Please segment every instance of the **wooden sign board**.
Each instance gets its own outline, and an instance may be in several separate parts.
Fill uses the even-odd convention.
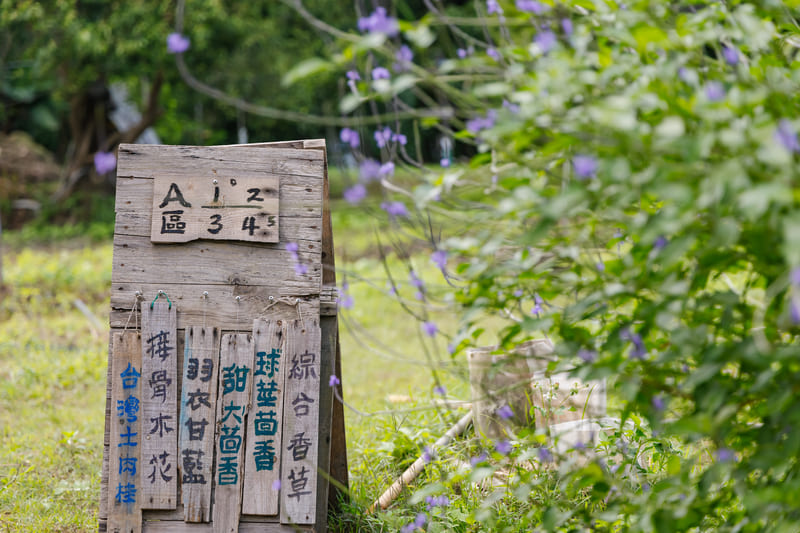
[[[342,496],[329,480],[344,488],[347,482],[343,411],[327,382],[330,374],[340,375],[332,236],[327,203],[327,173],[324,141],[298,141],[282,143],[212,147],[121,145],[119,150],[110,325],[111,329],[104,457],[99,522],[99,531],[228,532],[326,531],[328,513]],[[130,374],[137,372],[136,388],[129,390]]]

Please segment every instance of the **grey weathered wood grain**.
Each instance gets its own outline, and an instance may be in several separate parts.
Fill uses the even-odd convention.
[[[288,148],[272,148],[268,150],[254,150],[237,146],[219,147],[206,147],[120,144],[118,155],[117,176],[128,177],[152,177],[156,175],[175,176],[203,177],[216,175],[221,177],[252,176],[257,177],[266,174],[277,174],[291,176],[321,176],[324,155],[315,150],[300,150]]]
[[[178,420],[177,331],[176,307],[163,296],[154,301],[147,301],[142,304],[142,435],[142,509],[174,509],[177,504],[177,487],[178,469],[177,454]]]
[[[137,533],[142,530],[141,497],[142,464],[141,457],[142,413],[135,401],[141,399],[142,384],[141,373],[141,337],[138,332],[131,331],[113,334],[112,342],[111,400],[115,416],[111,416],[110,446],[109,450],[108,511],[107,531],[115,533]],[[122,494],[117,498],[118,491],[130,484],[134,486],[133,495],[135,502],[126,502]],[[136,409],[126,410],[119,417],[116,407],[120,401],[124,406],[129,400]],[[139,377],[126,377],[129,372],[140,373]],[[131,461],[121,467],[123,458]]]
[[[288,323],[286,330],[286,370],[284,414],[284,428],[281,471],[281,497],[280,508],[281,524],[315,524],[318,471],[317,467],[318,455],[319,424],[320,350],[321,346],[319,317],[303,321],[295,320]],[[299,398],[310,398],[313,402],[306,411],[300,411],[294,407]]]
[[[145,521],[143,531],[145,533],[217,533],[218,531],[214,524],[196,523],[188,523],[172,521]],[[283,525],[275,523],[241,522],[236,530],[239,533],[297,533],[310,532],[311,528],[301,528]]]
[[[245,490],[242,505],[242,513],[252,515],[277,515],[279,506],[279,492],[273,485],[280,477],[281,454],[282,420],[284,401],[286,358],[283,320],[255,320],[253,324],[253,340],[255,348],[255,360],[253,370],[253,387],[251,399],[250,421],[248,425],[244,481]],[[255,416],[271,416],[275,421],[273,426],[269,427],[258,426],[252,421]],[[264,453],[267,448],[272,462],[264,461]],[[273,357],[278,364],[268,364]],[[260,454],[261,461],[256,461],[256,454]]]
[[[216,448],[214,501],[212,515],[212,521],[215,533],[235,533],[238,529],[241,512],[245,442],[247,423],[247,415],[252,383],[252,374],[254,353],[252,339],[248,334],[229,334],[223,336],[221,344],[217,421],[218,435]]]
[[[126,237],[122,239],[115,239],[112,275],[112,283],[131,282],[147,283],[160,280],[179,283],[238,285],[275,285],[275,279],[282,280],[300,295],[307,294],[319,294],[321,283],[321,269],[318,250],[302,250],[298,252],[300,262],[309,266],[306,274],[296,274],[293,255],[285,250],[265,249],[249,243],[199,241],[177,245],[153,245],[147,237]]]
[[[180,433],[179,444],[182,500],[184,512],[183,517],[186,522],[208,522],[211,518],[211,492],[213,481],[213,470],[215,436],[220,344],[220,333],[217,328],[195,326],[186,328],[182,387],[180,407]]]
[[[112,283],[110,323],[112,327],[122,327],[129,322],[129,316],[136,291],[140,291],[149,302],[159,290],[166,290],[178,311],[178,330],[191,325],[209,324],[225,330],[250,331],[253,318],[275,319],[298,318],[319,315],[319,302],[315,296],[304,296],[300,298],[290,292],[291,287],[282,285],[279,280],[273,280],[274,286],[228,285],[184,285],[141,283]],[[130,324],[134,323],[135,319],[131,317]],[[203,297],[204,292],[208,293],[207,297]]]

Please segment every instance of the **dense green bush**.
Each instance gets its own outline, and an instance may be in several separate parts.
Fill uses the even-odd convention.
[[[360,31],[341,36],[342,49],[329,63],[347,71],[351,90],[340,108],[407,112],[406,95],[453,112],[448,116],[404,122],[387,117],[382,125],[344,130],[342,138],[357,150],[381,148],[380,162],[362,156],[360,180],[344,193],[349,202],[360,203],[371,180],[382,182],[386,215],[407,232],[416,229],[452,285],[438,300],[458,309],[462,327],[449,339],[456,358],[478,337],[488,314],[505,321],[500,337],[505,348],[544,333],[554,339],[561,357],[551,370],[577,365],[575,375],[588,379],[609,378],[620,421],[594,450],[579,446],[559,458],[546,427],[521,433],[513,442],[502,441],[470,470],[452,468],[407,503],[405,530],[427,530],[676,531],[795,531],[798,521],[800,427],[800,184],[797,164],[800,73],[796,52],[800,42],[797,2],[687,2],[578,0],[561,2],[476,1],[476,15],[455,17],[440,8],[413,22],[379,10],[358,22]],[[418,169],[416,185],[403,189],[393,184],[394,169],[407,162],[402,134],[433,125],[451,133],[458,154],[477,149],[469,164]],[[513,472],[507,485],[460,504],[457,491],[500,470]],[[460,45],[453,56],[433,57],[424,50],[444,34]],[[447,505],[429,504],[429,514],[414,520],[432,494],[447,495]],[[417,313],[427,335],[443,335],[423,312]],[[434,297],[412,273],[411,281],[426,303]]]

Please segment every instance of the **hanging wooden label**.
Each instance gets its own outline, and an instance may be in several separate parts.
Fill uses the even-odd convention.
[[[320,377],[320,346],[321,334],[318,320],[301,321],[296,319],[288,324],[286,338],[287,365],[281,476],[281,522],[292,524],[314,524],[316,510],[317,465]]]
[[[141,418],[141,337],[137,331],[114,332],[112,339],[111,403],[108,496],[108,531],[116,533],[139,533],[142,529],[141,500]]]
[[[212,473],[215,439],[217,392],[220,342],[219,330],[215,327],[186,327],[182,388],[180,407],[180,463],[182,500],[184,507],[184,521],[189,522],[209,522],[211,518],[211,491],[213,478]]]
[[[142,509],[175,509],[177,504],[177,479],[178,475],[177,452],[178,421],[177,410],[177,356],[176,309],[166,297],[159,297],[149,305],[146,301],[142,306],[142,421]]]
[[[217,416],[218,434],[215,466],[215,488],[213,514],[214,531],[221,533],[235,533],[239,531],[239,521],[241,514],[243,471],[244,443],[247,431],[247,415],[252,382],[253,346],[251,337],[246,334],[228,334],[223,336],[221,346],[219,386]]]
[[[175,242],[187,242],[200,239],[233,240],[272,243],[279,242],[279,178],[272,176],[254,177],[250,176],[216,175],[213,170],[209,177],[203,178],[180,176],[171,177],[156,175],[154,179],[154,191],[152,205],[151,241],[164,243]]]
[[[269,321],[256,319],[253,326],[253,337],[255,348],[250,420],[248,425],[244,483],[247,488],[243,495],[242,513],[252,515],[277,515],[281,458],[282,419],[284,410],[285,338],[281,320]]]

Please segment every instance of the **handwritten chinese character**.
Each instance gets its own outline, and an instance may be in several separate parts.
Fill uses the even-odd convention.
[[[115,501],[118,503],[135,503],[136,492],[137,490],[134,484],[130,483],[125,484],[119,483],[115,497]]]
[[[235,457],[229,456],[219,456],[219,464],[217,469],[218,477],[217,486],[227,485],[235,485],[238,481],[238,464]]]
[[[158,475],[166,482],[169,482],[173,477],[166,474],[171,470],[172,464],[167,464],[167,459],[170,454],[166,451],[158,455],[153,455],[149,463],[149,464],[154,465],[151,474],[148,475],[151,484],[154,484]]]
[[[135,388],[138,382],[138,378],[142,375],[128,362],[127,368],[121,373],[123,389],[128,389]]]
[[[153,434],[157,432],[160,435],[158,436],[163,438],[163,434],[166,432],[168,433],[173,431],[173,428],[168,426],[165,422],[172,419],[172,415],[165,415],[161,413],[155,418],[151,418],[150,421],[154,424],[149,434]]]
[[[152,373],[149,383],[153,393],[151,399],[160,398],[163,404],[166,400],[167,387],[172,383],[171,379],[167,377],[167,370],[159,370]]]
[[[302,380],[310,378],[317,378],[314,366],[316,355],[307,351],[302,354],[296,355],[292,358],[292,365],[289,378]]]
[[[210,393],[206,392],[202,392],[199,388],[194,392],[187,392],[187,406],[191,408],[193,411],[204,405],[210,408]]]
[[[260,380],[256,385],[257,389],[257,396],[256,401],[258,407],[276,407],[278,398],[277,394],[278,390],[277,383],[273,380],[266,384],[264,380]]]
[[[259,441],[255,443],[253,454],[257,471],[272,471],[276,460],[274,445],[274,440],[270,439],[265,441]]]
[[[291,486],[291,491],[288,495],[289,498],[295,497],[299,500],[301,496],[308,495],[312,492],[305,490],[308,482],[307,476],[309,472],[304,465],[299,471],[291,470],[288,476]]]
[[[289,446],[287,446],[287,450],[292,452],[293,460],[297,461],[306,459],[310,447],[312,443],[311,440],[304,437],[304,432],[300,432],[291,438]]]
[[[266,375],[270,378],[273,378],[279,367],[279,360],[282,352],[278,349],[272,349],[270,353],[262,351],[256,353],[256,360],[257,368],[253,376]]]
[[[137,436],[139,433],[133,433],[129,425],[128,424],[126,433],[121,433],[120,436],[121,439],[125,439],[125,441],[119,443],[117,447],[129,446],[134,447],[138,445],[138,443],[133,441],[133,437]]]
[[[277,420],[275,411],[257,411],[254,422],[255,434],[257,436],[274,436],[277,431]]]
[[[210,423],[205,418],[199,421],[195,422],[192,418],[188,418],[184,425],[187,427],[190,441],[203,440],[205,427]]]
[[[133,457],[119,457],[119,465],[118,472],[121,476],[124,473],[128,473],[131,475],[135,475],[136,473],[137,458]]]
[[[182,451],[183,460],[182,462],[183,466],[182,471],[183,472],[182,481],[185,484],[208,484],[204,474],[200,472],[195,472],[195,470],[202,471],[203,467],[202,458],[205,454],[199,450],[194,450],[186,449]]]
[[[129,423],[135,422],[137,419],[137,414],[139,410],[139,399],[133,396],[129,396],[124,400],[118,400],[117,403],[118,416],[121,417],[126,416]]]
[[[146,352],[152,358],[157,356],[164,362],[170,355],[172,348],[169,344],[169,332],[165,331],[160,331],[160,332],[146,340],[148,346]]]
[[[239,452],[242,442],[242,436],[238,434],[240,430],[240,426],[221,426],[221,434],[219,440],[220,453],[225,454],[236,454]]]
[[[310,409],[310,404],[314,403],[314,400],[306,395],[305,393],[299,392],[296,398],[292,401],[292,405],[295,411],[295,415],[299,417],[308,416]]]
[[[234,364],[229,367],[223,368],[223,395],[236,391],[237,392],[245,392],[247,375],[250,369],[243,366],[238,366]]]

